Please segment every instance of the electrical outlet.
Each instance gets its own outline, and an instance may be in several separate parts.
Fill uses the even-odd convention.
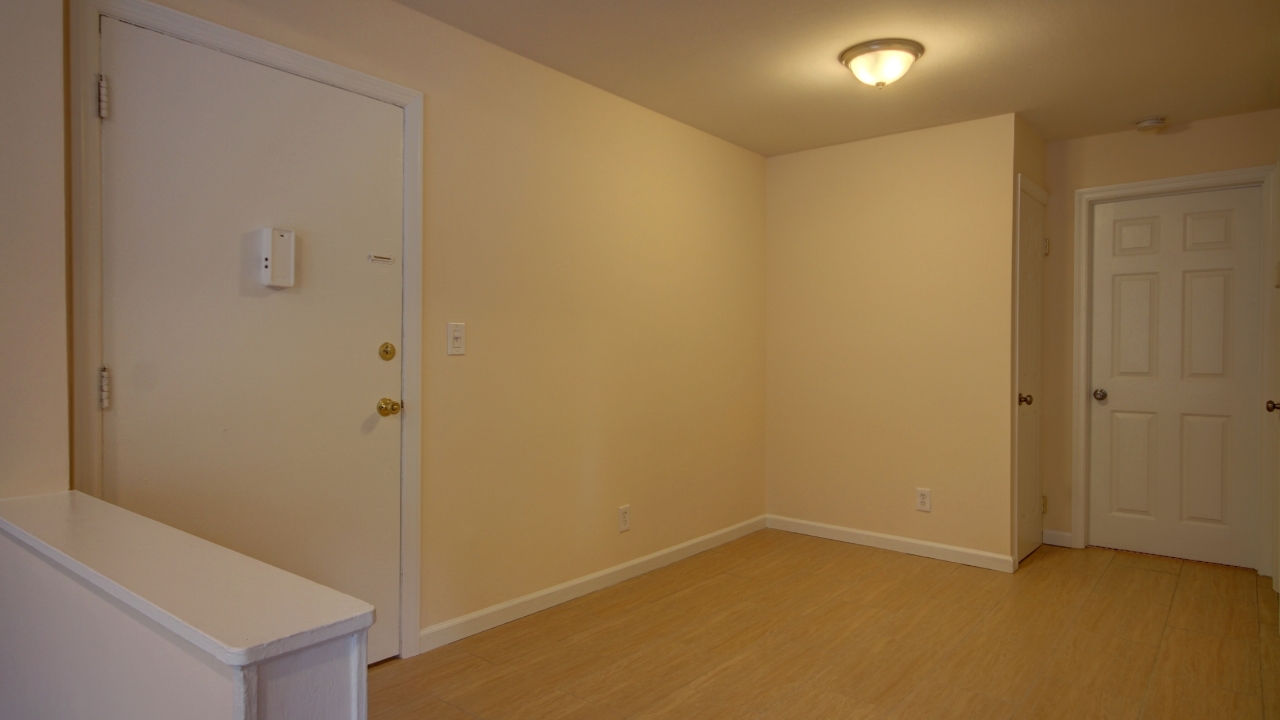
[[[916,488],[916,511],[931,512],[931,490],[923,488]]]
[[[630,528],[630,505],[625,505],[618,508],[618,532],[627,532]]]

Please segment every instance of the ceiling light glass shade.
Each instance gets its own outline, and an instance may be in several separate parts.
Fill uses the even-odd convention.
[[[860,81],[868,85],[881,88],[901,78],[924,52],[923,46],[917,42],[901,39],[888,39],[865,42],[850,48],[840,55],[840,62],[847,66]]]

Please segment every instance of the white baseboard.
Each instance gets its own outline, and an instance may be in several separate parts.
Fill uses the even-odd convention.
[[[607,569],[422,629],[419,638],[419,653],[430,650],[571,600],[691,556],[766,527],[766,516],[761,516]]]
[[[767,527],[834,540],[869,546],[1010,573],[1016,569],[1013,557],[988,552],[920,540],[773,515],[767,515]]]
[[[1047,530],[1043,530],[1042,541],[1044,544],[1069,548],[1072,547],[1072,533],[1069,531]]]

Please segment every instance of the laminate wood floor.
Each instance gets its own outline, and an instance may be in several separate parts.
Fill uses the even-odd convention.
[[[671,718],[676,720],[929,718],[950,719],[1048,718],[1240,718],[1280,720],[1280,636],[1277,632],[1277,594],[1254,571],[1102,549],[1039,548],[1014,575],[773,530],[764,530],[636,578],[407,660],[391,660],[369,669],[370,720],[570,720]]]

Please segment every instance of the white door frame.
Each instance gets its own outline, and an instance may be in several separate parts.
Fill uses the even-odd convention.
[[[1018,423],[1019,406],[1016,400],[1020,393],[1020,321],[1021,317],[1020,292],[1022,251],[1021,222],[1023,207],[1023,193],[1029,194],[1046,207],[1045,220],[1047,233],[1047,208],[1049,193],[1021,173],[1017,173],[1015,189],[1014,245],[1015,259],[1014,273],[1013,362],[1013,385],[1011,401],[1013,405],[1012,427],[1013,511],[1012,546],[1011,554],[1014,560],[1014,570],[1019,564],[1019,536],[1021,479],[1018,473],[1019,428]]]
[[[1256,410],[1265,421],[1267,414],[1262,404],[1276,389],[1275,373],[1271,371],[1271,295],[1280,284],[1275,267],[1279,255],[1272,229],[1272,186],[1275,181],[1273,166],[1251,168],[1077,190],[1075,198],[1074,299],[1074,339],[1072,397],[1072,511],[1071,544],[1077,548],[1085,547],[1088,538],[1089,478],[1089,430],[1092,347],[1092,223],[1094,206],[1100,203],[1203,191],[1260,186],[1263,190],[1261,225],[1264,270],[1261,274],[1260,323],[1264,397],[1259,398]],[[1273,540],[1277,514],[1274,434],[1265,430],[1268,426],[1264,423],[1260,438],[1258,535],[1258,570],[1265,575],[1272,575],[1275,552]]]
[[[72,0],[70,20],[70,87],[72,215],[73,464],[76,489],[101,496],[102,420],[95,398],[98,369],[102,366],[102,256],[101,137],[98,119],[99,17],[107,16],[264,65],[400,107],[404,116],[403,132],[402,369],[402,397],[406,410],[401,414],[400,573],[399,653],[404,658],[418,653],[419,634],[421,485],[423,253],[422,246],[423,192],[423,97],[421,93],[143,0]]]

